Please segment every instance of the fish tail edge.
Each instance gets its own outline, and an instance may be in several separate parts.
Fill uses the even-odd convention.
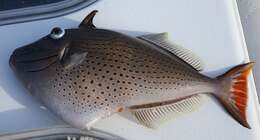
[[[219,96],[219,97],[225,108],[231,115],[234,119],[238,121],[240,124],[249,129],[251,129],[250,125],[248,124],[246,112],[247,105],[248,99],[248,77],[251,71],[253,66],[253,62],[249,62],[249,63],[242,64],[235,67],[231,69],[224,74],[218,77],[217,78],[221,80],[222,84],[223,84],[224,90]]]

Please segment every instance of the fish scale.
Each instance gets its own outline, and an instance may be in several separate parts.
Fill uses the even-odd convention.
[[[10,58],[10,64],[17,76],[34,96],[38,97],[43,104],[54,113],[70,125],[83,129],[89,129],[96,121],[110,116],[115,113],[122,112],[131,112],[141,124],[151,128],[156,127],[163,122],[170,119],[195,110],[203,101],[203,95],[208,94],[212,95],[218,99],[224,106],[233,118],[245,127],[250,128],[246,118],[247,94],[247,77],[252,67],[252,63],[241,64],[233,68],[224,74],[215,78],[211,78],[201,74],[200,72],[203,68],[200,60],[190,51],[170,42],[167,38],[167,34],[163,33],[159,34],[151,34],[135,37],[131,37],[114,31],[103,29],[98,29],[93,25],[92,20],[96,12],[94,11],[83,20],[78,29],[68,29],[64,30],[57,28],[52,29],[61,30],[57,32],[52,31],[51,34],[31,44],[15,50]]]

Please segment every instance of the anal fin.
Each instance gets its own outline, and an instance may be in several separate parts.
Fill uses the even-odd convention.
[[[152,129],[158,128],[161,124],[184,114],[195,111],[202,104],[204,99],[203,95],[194,95],[189,97],[175,101],[173,101],[170,103],[171,101],[167,101],[167,103],[163,103],[148,104],[133,106],[129,108],[131,112],[141,124],[149,128],[154,128]]]

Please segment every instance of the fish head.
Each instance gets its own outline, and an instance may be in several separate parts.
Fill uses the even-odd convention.
[[[68,67],[68,62],[71,56],[72,55],[76,53],[79,55],[82,53],[86,54],[86,51],[84,51],[84,47],[79,46],[75,47],[75,42],[77,42],[75,37],[80,36],[86,32],[88,32],[86,30],[82,31],[81,29],[67,29],[65,30],[58,27],[54,27],[56,28],[53,28],[49,35],[46,36],[33,43],[24,46],[16,49],[12,54],[9,61],[10,65],[12,69],[19,73],[28,72],[35,72],[43,70],[48,67],[52,64],[59,65],[64,67]],[[79,57],[74,55],[74,59],[78,59],[75,57]]]
[[[49,61],[49,60],[54,57],[57,61],[62,55],[63,51],[69,43],[70,42],[65,31],[59,28],[54,28],[49,35],[46,36],[28,45],[15,49],[11,56],[9,61],[11,68],[15,70],[16,72],[29,71],[36,71],[41,69],[43,64],[47,62],[44,61]],[[36,62],[43,62],[41,63],[36,63],[39,65],[34,65],[35,63]],[[29,65],[27,64],[32,64],[32,65],[27,66]]]
[[[84,47],[75,45],[76,39],[77,36],[81,36],[81,34],[89,32],[85,28],[84,30],[80,29],[68,29],[64,30],[55,26],[49,34],[35,42],[16,49],[12,54],[10,58],[9,63],[11,67],[16,74],[19,79],[26,83],[24,85],[29,85],[32,83],[42,83],[46,82],[56,74],[58,68],[58,71],[62,71],[70,67],[75,66],[81,63],[84,59],[87,53],[84,49]]]

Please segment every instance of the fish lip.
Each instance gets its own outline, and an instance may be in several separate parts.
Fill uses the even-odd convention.
[[[15,53],[17,49],[11,54],[11,55],[9,59],[9,66],[13,69],[15,69],[15,54],[13,53]]]
[[[15,60],[16,56],[18,56],[19,49],[20,51],[21,49],[22,48],[27,47],[25,46],[22,47],[20,47],[15,49],[12,53],[9,59],[9,65],[13,68],[14,68],[16,63],[16,58]]]
[[[17,64],[16,55],[17,57],[19,53],[18,53],[20,49],[21,51],[21,48],[27,47],[25,46],[22,47],[16,48],[12,53],[9,59],[9,65],[14,71],[16,68],[16,62]]]
[[[40,58],[29,60],[24,60],[20,61],[21,56],[20,55],[20,48],[19,48],[15,50],[14,51],[11,55],[9,59],[9,65],[13,71],[20,73],[21,72],[36,72],[41,71],[48,67],[57,62],[58,56],[57,54],[51,56],[43,57],[45,58]],[[26,67],[29,63],[29,66],[42,61],[46,61],[50,63],[45,63],[41,66],[36,67],[32,69],[27,69]],[[26,55],[25,56],[26,58]]]
[[[9,60],[9,63],[14,62],[15,62],[15,56],[17,56],[17,52],[20,50],[22,50],[20,49],[25,47],[26,46],[21,46],[23,47],[16,48],[12,53]]]

